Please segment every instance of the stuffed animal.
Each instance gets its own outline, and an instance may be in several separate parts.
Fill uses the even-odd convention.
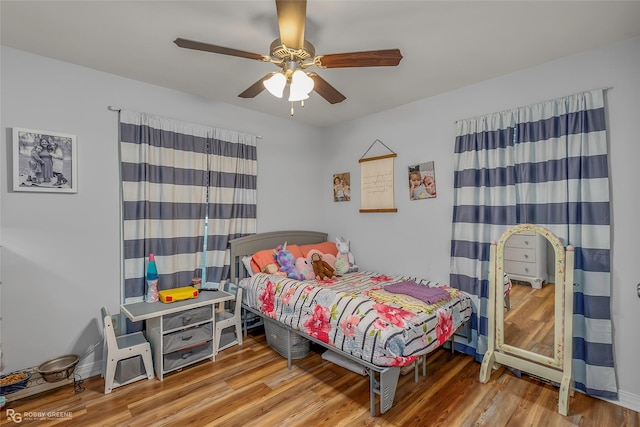
[[[288,275],[285,272],[279,271],[280,267],[275,263],[271,263],[266,265],[262,268],[262,272],[269,274],[285,277]]]
[[[297,273],[305,280],[311,280],[315,279],[315,274],[313,268],[311,264],[305,257],[300,257],[296,259],[295,269]]]
[[[342,258],[338,257],[335,262],[334,267],[335,265],[335,269],[336,275],[342,275],[348,272],[349,270],[349,264],[346,258]]]
[[[342,272],[341,274],[348,272],[358,271],[358,267],[359,266],[355,265],[354,258],[352,254],[349,249],[350,245],[350,240],[340,236],[336,238],[336,244],[338,251],[337,259],[344,259],[348,262],[348,266],[347,271]],[[344,269],[343,265],[344,264],[340,263],[342,269]],[[337,265],[336,268],[337,271]]]
[[[321,253],[314,253],[311,257],[312,261],[313,269],[316,279],[326,280],[330,278],[335,278],[335,272],[334,268],[330,266],[327,262],[323,260]]]
[[[321,258],[328,263],[331,267],[335,269],[335,267],[336,257],[333,255],[329,253],[323,253],[320,251],[316,249],[313,249],[309,250],[306,257],[308,261],[309,265],[312,265],[312,257],[314,253],[320,254]]]
[[[295,279],[302,280],[301,275],[296,272],[295,267],[295,260],[291,252],[286,249],[286,241],[284,245],[280,245],[274,250],[274,254],[276,262],[281,266],[280,271],[285,273],[287,277]]]

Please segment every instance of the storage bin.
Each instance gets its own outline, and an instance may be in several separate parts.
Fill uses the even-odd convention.
[[[163,353],[169,353],[176,350],[208,341],[210,341],[213,337],[213,326],[211,322],[199,326],[181,330],[171,333],[165,334],[163,341]]]
[[[211,319],[212,317],[212,306],[210,305],[187,310],[163,316],[163,329],[166,331],[173,329],[182,327]]]
[[[131,380],[143,374],[145,370],[142,357],[139,355],[133,357],[119,361],[116,368],[115,379],[117,383],[122,384]]]
[[[204,359],[213,355],[213,341],[210,341],[201,345],[167,354],[163,356],[164,371],[167,372],[190,364],[200,359]]]
[[[287,347],[288,343],[287,334],[290,334],[291,354],[291,359],[297,359],[305,357],[310,351],[310,341],[296,333],[291,331],[281,324],[269,318],[265,318],[264,321],[265,334],[267,343],[283,357],[287,357]]]

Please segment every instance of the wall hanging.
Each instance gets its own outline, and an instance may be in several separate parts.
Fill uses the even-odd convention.
[[[361,213],[386,212],[398,212],[394,205],[394,159],[398,155],[390,149],[381,141],[376,139],[367,150],[359,161],[361,166]],[[377,142],[382,145],[391,153],[389,154],[366,158],[364,157]]]
[[[436,198],[436,187],[434,161],[409,166],[408,170],[409,192],[409,196],[410,200],[419,200],[432,198]]]
[[[344,172],[346,173],[333,174],[333,194],[334,202],[351,201],[350,180],[350,172]]]
[[[77,193],[77,157],[76,136],[72,135],[53,132],[19,128],[13,128],[13,191],[20,191],[68,193]]]

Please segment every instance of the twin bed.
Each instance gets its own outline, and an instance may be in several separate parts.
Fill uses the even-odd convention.
[[[472,312],[470,297],[464,292],[421,279],[401,276],[392,276],[371,272],[354,272],[329,280],[297,280],[264,273],[249,273],[243,262],[261,251],[273,249],[282,244],[306,246],[326,245],[327,234],[313,231],[282,231],[256,234],[231,241],[231,278],[243,291],[242,304],[245,315],[249,313],[275,321],[289,332],[286,339],[290,340],[291,332],[318,344],[337,354],[339,358],[356,364],[370,379],[370,414],[375,417],[375,394],[379,395],[380,412],[384,413],[392,407],[401,367],[415,363],[416,381],[419,358],[436,349],[449,339],[459,327],[467,324]],[[291,368],[291,345],[287,345],[287,359]]]

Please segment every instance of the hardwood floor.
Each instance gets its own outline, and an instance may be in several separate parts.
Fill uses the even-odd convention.
[[[554,356],[554,332],[555,284],[546,282],[541,289],[533,289],[530,285],[523,282],[514,282],[510,295],[510,309],[505,311],[505,343],[550,357]]]
[[[321,359],[320,349],[313,346],[309,356],[294,361],[292,370],[287,370],[287,362],[267,345],[263,333],[256,331],[245,339],[244,344],[221,352],[214,363],[206,362],[166,376],[164,381],[145,380],[116,389],[109,395],[103,395],[104,381],[98,376],[84,380],[84,392],[74,394],[72,385],[10,403],[3,409],[0,421],[2,425],[19,424],[7,418],[7,408],[23,416],[21,426],[46,425],[83,426],[428,426],[598,426],[640,426],[640,414],[613,404],[578,393],[570,399],[568,417],[557,414],[558,389],[528,377],[519,378],[505,369],[494,371],[489,382],[483,385],[478,381],[480,365],[469,356],[439,348],[427,358],[427,375],[415,383],[412,372],[400,378],[394,406],[387,413],[371,418],[369,414],[369,379]]]

